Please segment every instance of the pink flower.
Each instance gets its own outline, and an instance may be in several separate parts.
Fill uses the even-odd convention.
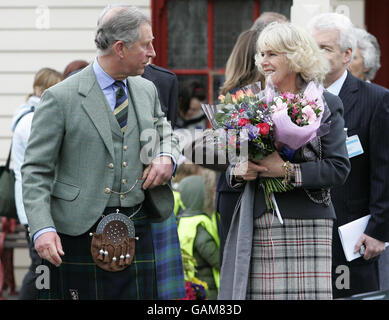
[[[238,100],[240,100],[244,98],[244,92],[242,90],[238,90],[235,95]]]
[[[314,111],[311,106],[305,106],[302,110],[303,115],[304,119],[308,121],[309,125],[310,124],[316,121],[317,117]]]
[[[295,97],[295,95],[293,93],[289,92],[285,92],[283,95],[284,98],[289,100],[293,100]]]
[[[196,295],[192,287],[191,282],[187,281],[185,281],[186,297],[178,300],[196,300]]]
[[[245,90],[246,95],[250,97],[254,97],[254,94],[252,90],[250,89],[246,89],[248,90]]]

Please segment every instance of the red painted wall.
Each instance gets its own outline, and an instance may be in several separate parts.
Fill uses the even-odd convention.
[[[376,37],[379,43],[381,51],[381,67],[377,73],[375,78],[373,82],[382,86],[389,88],[389,0],[365,0],[365,19],[366,23],[367,31],[372,34]]]

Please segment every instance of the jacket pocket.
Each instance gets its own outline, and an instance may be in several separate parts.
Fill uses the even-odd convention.
[[[55,181],[53,185],[52,191],[51,194],[52,196],[57,198],[69,201],[73,201],[78,195],[80,191],[80,188],[76,186],[65,183],[59,181]]]

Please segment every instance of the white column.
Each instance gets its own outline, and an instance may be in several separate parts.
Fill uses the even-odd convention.
[[[310,18],[318,14],[329,12],[335,12],[343,14],[349,17],[352,21],[355,26],[362,28],[364,28],[364,6],[365,0],[294,0],[291,9],[291,22],[298,25],[305,27]]]
[[[332,12],[332,8],[330,4],[330,0],[294,0],[291,9],[291,22],[300,26],[305,27],[308,21],[314,16],[319,14],[328,12]]]

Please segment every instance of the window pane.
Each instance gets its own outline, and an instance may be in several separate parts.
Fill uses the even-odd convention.
[[[167,15],[168,27],[168,68],[185,69],[202,69],[207,68],[207,56],[208,54],[207,39],[208,0],[198,0],[194,1],[186,0],[172,0],[168,2],[168,11]]]
[[[284,15],[289,19],[290,19],[290,10],[293,3],[293,0],[260,0],[260,8],[261,12],[271,11],[280,13]]]
[[[205,88],[208,88],[208,83],[207,76],[205,75],[183,75],[179,74],[181,75],[177,75],[178,83],[179,81],[179,86],[184,85],[182,84],[188,83],[194,81],[200,82]],[[206,100],[208,101],[208,97],[207,98]],[[206,95],[208,96],[208,94]]]
[[[223,75],[214,75],[213,80],[213,104],[219,104],[218,97],[220,94],[220,88],[223,84],[225,80],[225,76]]]
[[[238,35],[244,30],[249,29],[253,23],[254,19],[254,1],[252,0],[239,1],[233,0],[215,0],[214,5],[214,68],[224,68]]]

